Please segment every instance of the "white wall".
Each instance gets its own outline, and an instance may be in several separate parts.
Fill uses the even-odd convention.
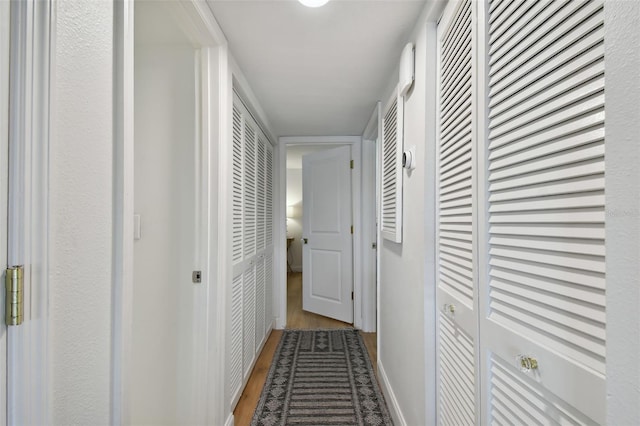
[[[426,30],[423,23],[412,40],[415,44],[416,74],[413,88],[405,99],[404,146],[416,146],[417,168],[409,174],[403,170],[403,235],[401,245],[385,239],[381,241],[380,264],[379,340],[378,356],[380,364],[388,381],[387,386],[397,404],[398,413],[408,425],[425,424],[425,352],[424,329],[425,308],[424,299],[425,277],[425,255],[424,216],[427,203],[432,203],[433,199],[425,200],[425,175],[430,169],[427,163],[425,140],[426,136],[426,84],[425,78],[426,56]],[[384,105],[390,96],[390,91],[382,99]],[[391,79],[397,84],[397,77],[395,73]]]
[[[286,195],[286,203],[287,207],[291,206],[293,210],[293,216],[287,219],[287,238],[294,238],[291,246],[289,250],[289,262],[293,270],[297,272],[302,272],[302,245],[301,241],[302,235],[302,213],[303,209],[302,198],[302,169],[288,169],[287,170]]]
[[[161,45],[136,45],[135,62],[135,213],[141,215],[141,239],[134,242],[134,272],[132,342],[131,419],[133,424],[164,424],[189,423],[185,396],[191,391],[193,374],[186,374],[194,347],[189,339],[194,329],[190,321],[193,307],[189,296],[195,287],[191,280],[191,272],[195,267],[195,226],[198,212],[195,205],[195,194],[198,187],[195,177],[196,139],[194,49],[188,45]]]
[[[640,303],[640,185],[640,53],[640,31],[638,27],[640,20],[640,3],[636,1],[611,1],[605,3],[605,49],[606,99],[605,103],[606,153],[605,175],[606,187],[606,230],[607,330],[607,425],[628,425],[640,423],[640,320],[638,314]]]
[[[52,57],[52,105],[50,160],[50,247],[50,307],[50,334],[49,339],[51,424],[70,424],[106,425],[111,423],[110,408],[112,278],[113,120],[113,3],[105,1],[84,2],[62,0],[55,2],[54,43]]]

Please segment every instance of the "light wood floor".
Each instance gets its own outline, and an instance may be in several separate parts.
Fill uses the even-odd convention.
[[[236,426],[245,426],[250,424],[269,370],[276,349],[282,334],[282,330],[273,330],[257,360],[247,384],[234,411],[234,422]],[[302,274],[293,272],[288,274],[287,287],[287,328],[293,329],[342,328],[351,327],[352,325],[311,313],[302,311]],[[373,365],[376,370],[377,358],[377,350],[376,333],[361,333]]]

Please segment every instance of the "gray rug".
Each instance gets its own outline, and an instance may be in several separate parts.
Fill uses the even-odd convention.
[[[251,425],[255,426],[294,425],[392,425],[388,410],[379,388],[363,340],[356,329],[339,329],[337,330],[285,330],[277,349]]]

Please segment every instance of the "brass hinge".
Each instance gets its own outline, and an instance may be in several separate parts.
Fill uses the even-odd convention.
[[[354,169],[354,160],[350,160],[350,169]]]
[[[354,234],[354,227],[352,224],[350,230],[351,234]]]
[[[6,303],[6,324],[9,326],[21,325],[23,321],[24,299],[23,288],[24,290],[23,270],[23,266],[15,266],[13,267],[7,268],[6,273],[5,288],[6,286],[6,295],[5,299]]]

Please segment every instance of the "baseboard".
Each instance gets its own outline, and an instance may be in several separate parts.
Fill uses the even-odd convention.
[[[230,413],[226,421],[224,426],[234,426],[234,417],[233,413]]]
[[[399,426],[406,426],[407,424],[402,414],[396,397],[390,384],[380,359],[377,363],[378,375],[380,385],[389,409],[394,425]]]

